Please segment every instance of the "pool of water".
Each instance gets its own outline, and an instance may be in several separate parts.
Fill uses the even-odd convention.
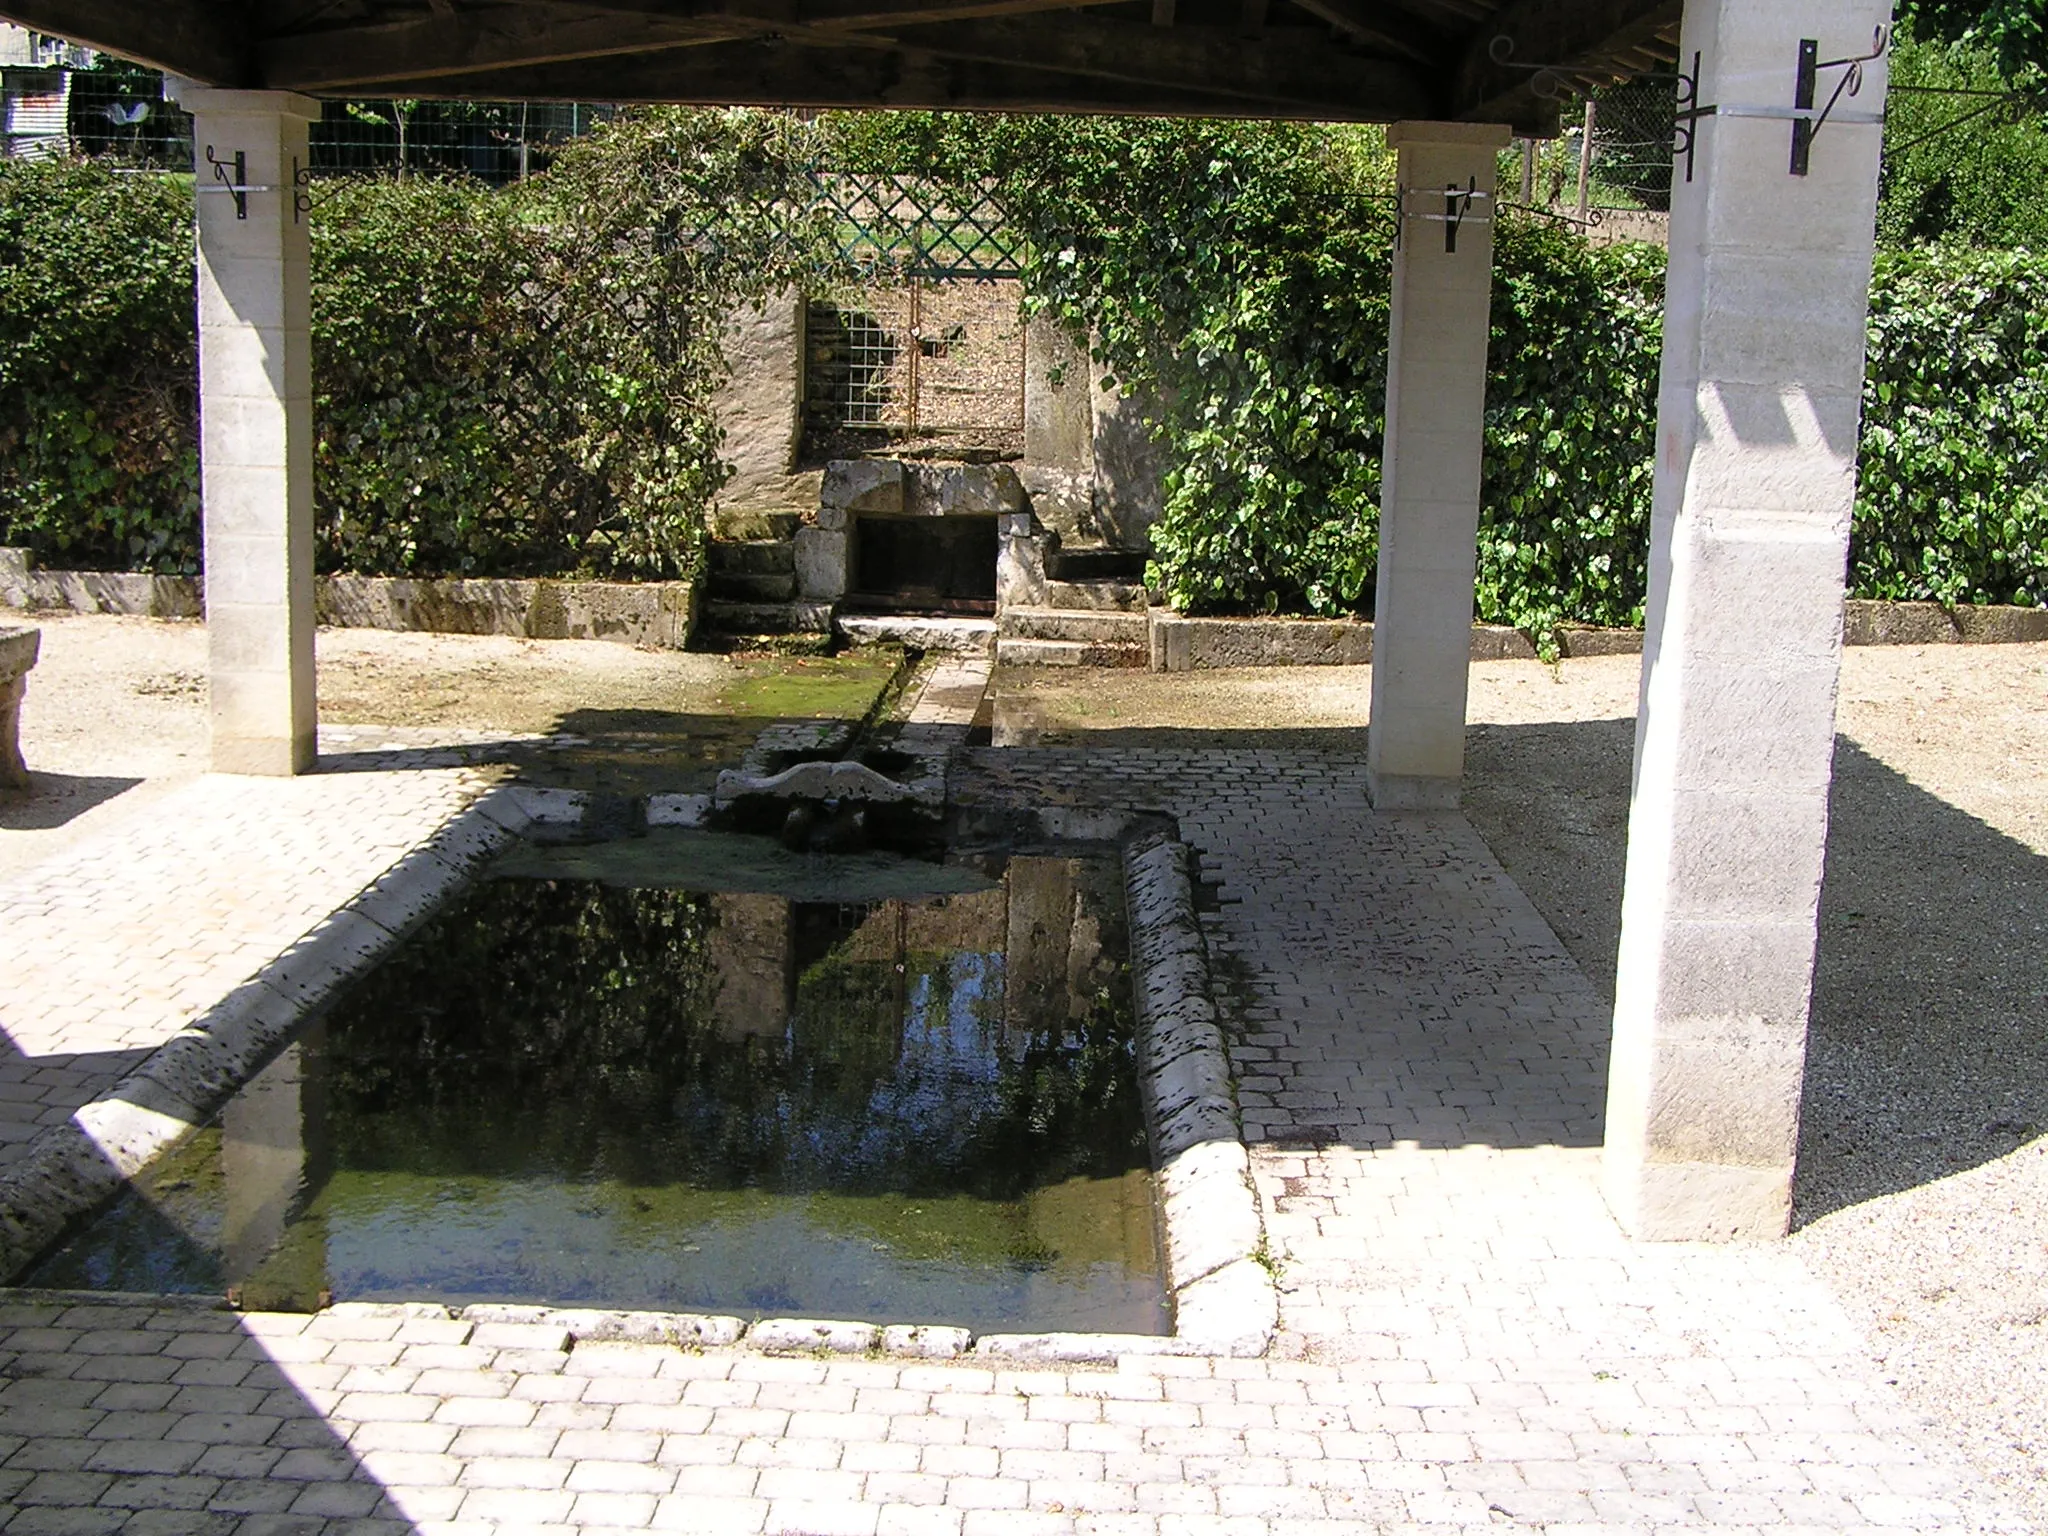
[[[1169,1331],[1141,1112],[1135,1086],[1120,874],[1114,860],[1019,856],[934,864],[873,853],[835,858],[789,854],[765,838],[673,831],[590,846],[523,846],[331,1007],[203,1129],[23,1277],[27,1285],[232,1295],[247,1307],[313,1308],[330,1299],[512,1301],[958,1324],[979,1329]]]

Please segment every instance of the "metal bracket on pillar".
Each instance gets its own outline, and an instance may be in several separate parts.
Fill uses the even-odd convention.
[[[1683,156],[1685,181],[1690,184],[1694,178],[1698,125],[1701,119],[1716,115],[1719,109],[1716,105],[1700,103],[1699,98],[1703,56],[1696,50],[1690,74],[1681,72],[1677,78],[1677,104],[1674,149],[1674,156]]]
[[[1493,194],[1478,190],[1475,176],[1463,187],[1448,183],[1440,194],[1433,188],[1401,188],[1397,193],[1398,213],[1395,236],[1397,250],[1402,243],[1405,224],[1410,221],[1441,223],[1445,225],[1446,252],[1456,254],[1459,229],[1466,223],[1485,224],[1493,222],[1490,215],[1474,215],[1471,210],[1476,201],[1492,201]],[[1443,196],[1444,212],[1411,212],[1407,206],[1410,195]]]
[[[248,186],[246,178],[246,154],[242,151],[236,151],[231,165],[217,158],[215,147],[209,144],[204,151],[206,161],[212,168],[214,180],[221,186],[199,189],[211,192],[224,192],[234,198],[238,220],[246,220],[248,216],[248,193],[259,189]]]
[[[1823,62],[1818,60],[1818,40],[1802,39],[1799,45],[1794,107],[1797,112],[1810,112],[1815,103],[1819,73],[1826,70],[1846,69],[1825,107],[1816,118],[1801,116],[1793,120],[1790,174],[1803,177],[1809,173],[1810,151],[1813,140],[1832,115],[1845,93],[1853,98],[1861,92],[1864,64],[1882,57],[1888,49],[1891,31],[1881,24],[1874,29],[1873,49],[1867,54]]]
[[[293,210],[294,223],[300,222],[309,216],[318,201],[312,196],[313,170],[309,164],[302,165],[296,156],[292,160]]]

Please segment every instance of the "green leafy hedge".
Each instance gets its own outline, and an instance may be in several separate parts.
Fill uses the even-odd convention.
[[[104,169],[61,162],[0,162],[0,542],[26,544],[51,563],[179,571],[197,569],[198,486],[192,213],[189,178],[119,177]]]
[[[693,570],[703,541],[703,512],[724,477],[709,401],[722,376],[718,329],[734,305],[805,277],[822,248],[807,226],[771,211],[800,201],[814,129],[775,113],[655,111],[632,114],[564,151],[545,175],[507,192],[464,180],[361,180],[322,185],[312,227],[317,549],[321,568],[396,574],[584,574],[666,578]],[[120,176],[91,164],[0,162],[0,542],[25,544],[50,564],[194,572],[200,559],[190,180]]]
[[[907,172],[995,195],[1028,245],[1030,303],[1098,344],[1097,365],[1156,404],[1167,469],[1164,513],[1153,534],[1156,580],[1188,611],[1370,612],[1375,571],[1391,227],[1389,162],[1375,130],[1273,125],[903,114],[796,120],[762,112],[628,113],[522,189],[422,180],[340,183],[315,214],[316,496],[323,567],[394,573],[667,575],[692,569],[721,471],[710,408],[719,318],[743,298],[832,271],[823,230],[762,210],[803,204],[810,165]],[[0,164],[0,542],[27,543],[51,563],[190,570],[198,563],[188,185],[64,164]],[[1649,247],[1593,248],[1540,218],[1507,216],[1499,223],[1477,596],[1480,617],[1544,633],[1560,621],[1639,623],[1644,593],[1664,261]],[[1864,596],[2034,603],[2048,597],[2048,515],[2040,482],[2048,447],[2048,258],[1946,251],[1882,257],[1872,292],[1871,365],[1851,586]]]
[[[1034,302],[1095,343],[1098,363],[1128,386],[1154,395],[1167,472],[1164,514],[1153,530],[1155,576],[1177,607],[1194,611],[1370,612],[1375,565],[1391,232],[1389,164],[1375,132],[1271,125],[909,116],[854,122],[851,153],[992,188],[1033,249],[1027,280]],[[1505,215],[1498,224],[1477,593],[1479,617],[1546,635],[1559,621],[1640,624],[1645,597],[1664,264],[1662,251],[1637,245],[1596,249],[1540,217]],[[2032,603],[2048,595],[2039,478],[2048,443],[2048,360],[2042,350],[2048,260],[2018,254],[1950,251],[1885,258],[1874,286],[1864,462],[1851,585],[1864,596]]]
[[[1962,603],[2048,604],[2048,259],[2014,252],[1961,253],[1935,250],[1880,255],[1873,282],[1871,334],[1857,504],[1850,554],[1850,585],[1860,596]]]

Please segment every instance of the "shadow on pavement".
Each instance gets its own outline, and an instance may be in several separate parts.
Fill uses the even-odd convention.
[[[25,795],[0,793],[0,831],[37,831],[58,828],[136,787],[143,780],[133,777],[84,776],[47,772],[31,768],[31,790]]]
[[[1845,737],[1838,740],[1793,1221],[1801,1227],[1838,1210],[1990,1162],[2048,1131],[2048,959],[2048,859],[1919,787]],[[1611,999],[1625,857],[1633,720],[1474,728],[1468,769],[1467,814],[1597,987]]]

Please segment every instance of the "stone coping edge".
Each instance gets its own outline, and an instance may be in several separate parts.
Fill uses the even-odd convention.
[[[371,965],[474,876],[479,867],[534,821],[508,788],[489,788],[250,979],[195,1016],[106,1093],[32,1139],[24,1156],[0,1173],[0,1276],[16,1276],[71,1224],[120,1190],[121,1185],[199,1127],[284,1044],[305,1018]]]
[[[635,583],[554,579],[415,578],[332,575],[316,580],[315,615],[320,625],[411,632],[499,635],[532,639],[592,639],[669,649],[687,648],[702,609],[699,584],[685,581]],[[197,578],[116,572],[36,570],[25,549],[0,548],[0,608],[182,619],[203,618],[203,587]]]
[[[1141,1096],[1157,1169],[1158,1201],[1178,1343],[1209,1355],[1264,1355],[1278,1326],[1277,1287],[1232,1087],[1228,1056],[1210,986],[1207,955],[1194,900],[1193,857],[1187,846],[1161,832],[1139,835],[1123,847]]]
[[[1185,845],[1154,831],[1124,846],[1141,1091],[1158,1169],[1158,1195],[1176,1327],[1172,1336],[1074,1332],[974,1334],[966,1328],[793,1318],[762,1318],[481,1303],[456,1310],[434,1303],[338,1303],[320,1315],[439,1318],[560,1330],[564,1341],[665,1343],[693,1347],[744,1345],[766,1353],[996,1359],[1028,1363],[1109,1363],[1130,1355],[1263,1355],[1278,1325],[1277,1294],[1236,1108],[1193,895],[1192,856]],[[473,878],[479,867],[530,826],[579,816],[582,795],[500,785],[485,792],[259,973],[189,1023],[105,1094],[33,1140],[25,1157],[0,1175],[0,1276],[13,1277],[77,1220],[201,1125],[320,1007]],[[177,1305],[226,1308],[214,1300],[11,1288],[0,1302],[49,1297],[84,1305]]]
[[[1373,624],[1364,620],[1289,618],[1192,618],[1157,609],[1151,612],[1151,669],[1165,673],[1235,667],[1365,665],[1371,662]],[[1844,603],[1844,643],[1848,645],[2004,644],[2048,641],[2048,609],[1993,605],[1947,607],[1931,602],[1851,600]],[[1561,654],[1568,658],[1642,654],[1643,631],[1564,625],[1555,633]],[[1474,661],[1535,658],[1536,650],[1528,635],[1507,626],[1473,625],[1470,658]]]
[[[517,1349],[564,1351],[580,1344],[619,1343],[674,1347],[693,1351],[728,1348],[778,1355],[1055,1364],[1110,1365],[1125,1357],[1198,1356],[1209,1353],[1193,1341],[1171,1336],[1104,1333],[977,1334],[968,1328],[939,1325],[888,1325],[828,1319],[766,1318],[752,1321],[728,1315],[498,1303],[457,1306],[427,1302],[339,1302],[312,1314],[240,1313],[236,1315],[326,1318],[337,1332],[346,1333],[352,1322],[462,1321],[484,1331],[479,1340]],[[221,1297],[26,1287],[0,1288],[0,1315],[13,1306],[63,1306],[227,1313],[238,1311]]]

